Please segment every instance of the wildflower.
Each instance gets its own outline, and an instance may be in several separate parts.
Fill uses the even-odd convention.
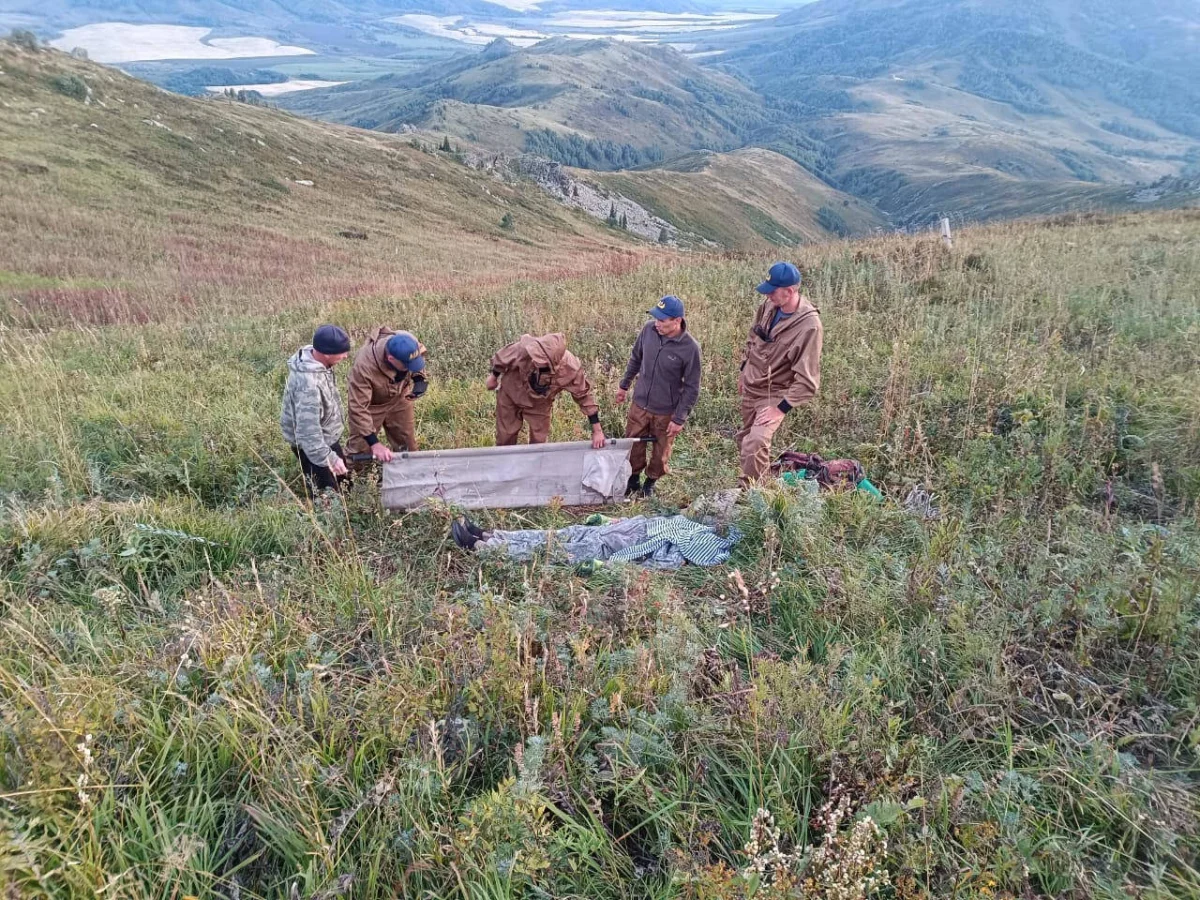
[[[783,879],[789,874],[797,860],[797,855],[784,853],[780,847],[781,832],[769,810],[760,807],[756,812],[751,824],[749,838],[742,851],[749,859],[747,866],[742,869],[742,876],[747,879],[758,878],[761,884],[770,884]]]

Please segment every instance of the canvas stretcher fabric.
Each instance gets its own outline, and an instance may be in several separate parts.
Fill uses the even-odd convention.
[[[386,509],[414,509],[433,499],[466,509],[538,507],[557,502],[566,507],[610,503],[621,500],[631,471],[628,455],[636,439],[611,439],[602,450],[594,450],[589,441],[427,451],[398,454],[383,467],[382,502]]]

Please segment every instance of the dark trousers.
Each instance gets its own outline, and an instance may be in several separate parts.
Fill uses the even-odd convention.
[[[342,479],[335,475],[330,467],[313,463],[299,447],[293,447],[305,477],[304,482],[307,495],[312,498],[324,490],[340,490]],[[334,443],[331,449],[339,456],[344,458],[344,454],[340,443]]]

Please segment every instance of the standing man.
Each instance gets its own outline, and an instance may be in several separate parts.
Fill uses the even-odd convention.
[[[791,410],[811,400],[819,390],[823,329],[818,310],[800,293],[801,275],[795,265],[780,261],[771,267],[767,280],[758,286],[758,292],[767,296],[757,312],[744,352],[738,387],[743,427],[735,439],[739,450],[741,471],[739,482],[745,487],[761,481],[769,469],[772,436]]]
[[[316,330],[311,344],[301,348],[288,360],[288,376],[283,397],[280,424],[284,439],[291,446],[299,461],[305,477],[306,491],[311,498],[324,489],[338,490],[340,478],[348,473],[340,443],[343,429],[343,414],[333,368],[348,356],[351,346],[347,333],[336,325],[326,324]]]
[[[418,447],[415,428],[414,401],[424,394],[428,386],[424,373],[426,348],[409,332],[380,327],[370,335],[356,356],[350,372],[348,390],[350,435],[348,449],[352,455],[369,453],[380,462],[390,462],[394,451],[416,451]],[[378,435],[380,428],[384,430],[390,447],[380,442]]]
[[[572,395],[591,426],[593,448],[601,449],[606,441],[599,419],[599,408],[594,398],[591,385],[578,358],[567,349],[565,336],[559,332],[542,336],[526,335],[498,351],[491,359],[491,372],[486,381],[487,390],[497,391],[496,420],[496,446],[515,445],[525,422],[529,427],[529,444],[546,443],[550,430],[552,409],[555,398],[564,391]]]
[[[616,395],[617,403],[625,403],[631,385],[636,384],[626,426],[626,437],[653,437],[647,464],[647,444],[639,443],[632,448],[630,458],[633,473],[627,484],[626,497],[640,491],[644,497],[651,497],[656,481],[669,472],[668,464],[675,438],[683,429],[689,414],[698,399],[701,376],[701,350],[697,341],[688,333],[682,300],[674,296],[665,296],[648,312],[653,320],[645,325],[634,344],[628,364]],[[642,471],[646,471],[646,481],[642,483]]]

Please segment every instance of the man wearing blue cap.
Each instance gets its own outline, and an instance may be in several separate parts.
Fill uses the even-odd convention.
[[[414,451],[418,449],[415,427],[414,401],[423,395],[427,387],[425,376],[425,348],[411,333],[382,327],[371,334],[354,359],[349,378],[348,400],[350,437],[347,448],[352,455],[369,453],[380,462],[390,461],[394,451]],[[390,447],[380,442],[378,435],[380,428],[384,430]]]
[[[739,450],[742,486],[760,482],[769,470],[772,439],[788,412],[812,399],[819,390],[823,329],[818,310],[800,293],[801,273],[792,263],[780,262],[771,267],[767,280],[758,286],[758,292],[767,296],[757,312],[744,352],[738,386],[743,426],[735,438]]]
[[[688,333],[682,300],[674,296],[665,296],[648,311],[652,319],[641,331],[632,349],[630,358],[616,395],[618,404],[626,401],[630,387],[636,383],[626,426],[626,437],[654,437],[647,462],[647,443],[638,443],[631,451],[632,474],[627,485],[626,495],[652,496],[656,481],[669,472],[668,463],[675,439],[682,430],[699,394],[701,374],[701,351],[698,342]]]

